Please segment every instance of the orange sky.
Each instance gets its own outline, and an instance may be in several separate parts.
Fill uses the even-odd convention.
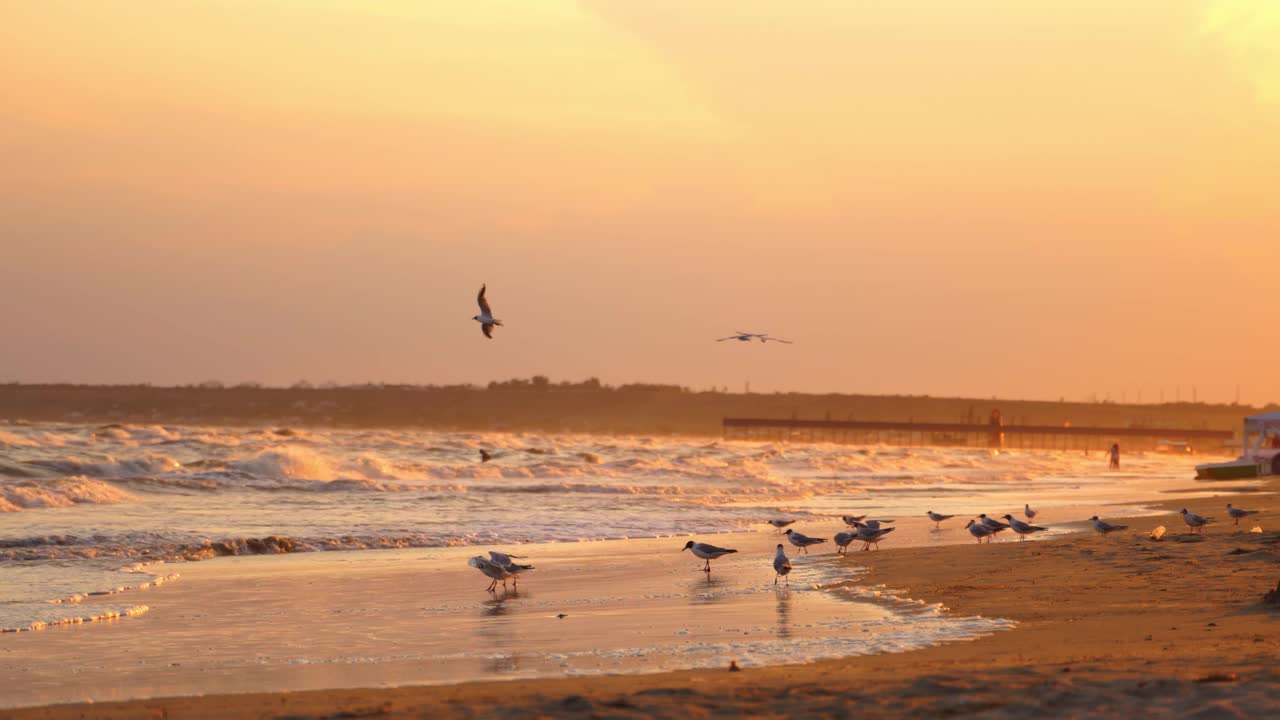
[[[0,299],[0,380],[108,382],[476,381],[537,374],[566,379],[640,380],[752,389],[1127,399],[1191,398],[1261,402],[1280,400],[1274,294],[1280,280],[1280,4],[1266,0],[969,0],[754,2],[748,0],[446,3],[345,0],[12,0],[0,6]],[[471,318],[481,281],[507,326],[486,342]],[[711,342],[735,329],[794,338],[792,347]]]

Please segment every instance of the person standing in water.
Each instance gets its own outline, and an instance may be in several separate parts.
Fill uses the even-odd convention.
[[[1120,449],[1118,443],[1113,443],[1109,451],[1110,458],[1109,467],[1113,469],[1118,469],[1120,465]]]

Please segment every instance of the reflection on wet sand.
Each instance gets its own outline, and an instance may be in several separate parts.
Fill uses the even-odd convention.
[[[792,598],[790,589],[780,589],[775,592],[777,602],[776,607],[776,613],[778,629],[777,632],[778,637],[782,639],[789,639],[792,634],[791,607]]]

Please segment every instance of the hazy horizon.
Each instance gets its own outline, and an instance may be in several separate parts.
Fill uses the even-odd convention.
[[[1259,0],[1168,0],[1132,3],[915,0],[896,4],[728,2],[367,3],[293,0],[91,3],[18,0],[0,7],[0,62],[12,70],[0,94],[0,323],[0,382],[155,383],[477,383],[542,375],[561,381],[647,382],[751,390],[1150,402],[1173,399],[1264,404],[1280,401],[1280,378],[1267,351],[1280,343],[1268,320],[1280,257],[1280,4]],[[472,318],[481,282],[504,325],[487,341]],[[796,345],[714,342],[735,331],[769,332]]]

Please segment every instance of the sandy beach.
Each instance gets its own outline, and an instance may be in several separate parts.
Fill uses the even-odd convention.
[[[1230,502],[1264,511],[1236,527],[1222,514],[1203,536],[1189,537],[1179,515],[1180,498],[1163,503],[1172,514],[1128,519],[1131,529],[1105,537],[1090,533],[1042,541],[892,549],[857,554],[856,562],[869,570],[855,581],[859,586],[945,604],[948,615],[1008,618],[1017,626],[965,642],[951,642],[916,650],[742,670],[707,670],[387,688],[395,674],[367,673],[369,689],[234,694],[23,708],[7,712],[14,719],[173,717],[191,718],[520,717],[703,717],[745,714],[761,717],[888,717],[917,712],[953,716],[1013,717],[1032,711],[1062,716],[1235,718],[1265,716],[1280,707],[1280,640],[1277,607],[1262,604],[1262,596],[1280,580],[1280,504],[1272,493],[1227,494],[1195,503],[1203,510]],[[1160,524],[1170,531],[1159,543],[1148,538],[1148,532]]]

